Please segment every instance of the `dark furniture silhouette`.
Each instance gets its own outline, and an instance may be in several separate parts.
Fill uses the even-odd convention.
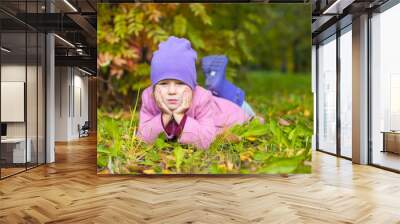
[[[78,123],[78,126],[79,138],[83,137],[87,137],[89,134],[90,124],[89,126],[89,121],[85,121],[84,125],[80,126]]]

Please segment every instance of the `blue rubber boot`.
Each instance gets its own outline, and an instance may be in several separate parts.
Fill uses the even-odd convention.
[[[206,82],[205,84],[206,88],[214,93],[214,95],[219,95],[218,92],[222,84],[225,79],[226,70],[226,66],[228,61],[227,57],[223,55],[210,55],[212,56],[207,56],[203,58],[202,59],[202,68],[206,78]]]
[[[211,91],[213,95],[227,99],[233,102],[239,106],[242,106],[244,99],[245,94],[241,89],[230,82],[225,78],[226,72],[226,68],[228,61],[227,57],[224,55],[213,55],[202,58],[202,68],[206,78],[206,82],[205,84],[207,89]]]

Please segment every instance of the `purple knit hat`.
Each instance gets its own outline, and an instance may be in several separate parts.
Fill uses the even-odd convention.
[[[197,84],[197,80],[196,69],[195,63],[197,58],[197,53],[191,47],[191,43],[187,39],[183,38],[178,38],[174,36],[170,36],[167,41],[161,42],[158,46],[158,50],[154,52],[151,62],[151,72],[150,76],[153,86],[162,80],[167,79],[174,79],[179,80],[190,86],[191,89],[194,89]]]

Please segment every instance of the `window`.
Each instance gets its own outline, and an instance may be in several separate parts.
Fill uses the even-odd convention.
[[[342,156],[350,158],[352,157],[352,97],[352,38],[351,25],[341,31],[340,42],[340,151]]]
[[[10,14],[17,14],[22,16],[26,13],[42,13],[41,5],[44,5],[44,1],[36,1],[32,2],[22,1],[0,1],[0,7],[10,10],[16,10],[9,14],[0,11],[0,16],[5,21],[9,22],[0,24],[0,79],[1,83],[0,112],[4,115],[1,119],[2,133],[2,140],[0,146],[0,178],[4,178],[11,175],[18,173],[45,163],[45,60],[46,56],[45,49],[45,34],[25,24],[21,21],[15,18]]]
[[[371,100],[370,98],[371,109],[370,113],[371,119],[372,161],[373,164],[397,170],[400,170],[400,99],[400,63],[399,58],[400,46],[399,42],[400,38],[400,33],[398,29],[398,23],[400,20],[400,3],[379,14],[374,14],[371,20],[371,91]]]
[[[332,153],[336,153],[336,35],[334,35],[319,45],[318,52],[318,120],[318,149],[324,151]]]

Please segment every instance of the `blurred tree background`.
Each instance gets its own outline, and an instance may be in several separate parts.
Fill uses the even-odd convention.
[[[198,77],[201,78],[200,59],[204,56],[212,54],[225,54],[229,60],[227,72],[227,78],[235,82],[242,81],[248,82],[246,74],[252,71],[275,71],[281,74],[310,74],[311,62],[311,32],[310,19],[311,9],[309,4],[208,4],[196,3],[138,4],[99,4],[97,28],[99,85],[99,104],[103,110],[124,109],[128,111],[135,101],[139,89],[143,89],[150,85],[150,64],[152,53],[158,48],[158,44],[172,35],[189,39],[198,55],[197,65]]]

